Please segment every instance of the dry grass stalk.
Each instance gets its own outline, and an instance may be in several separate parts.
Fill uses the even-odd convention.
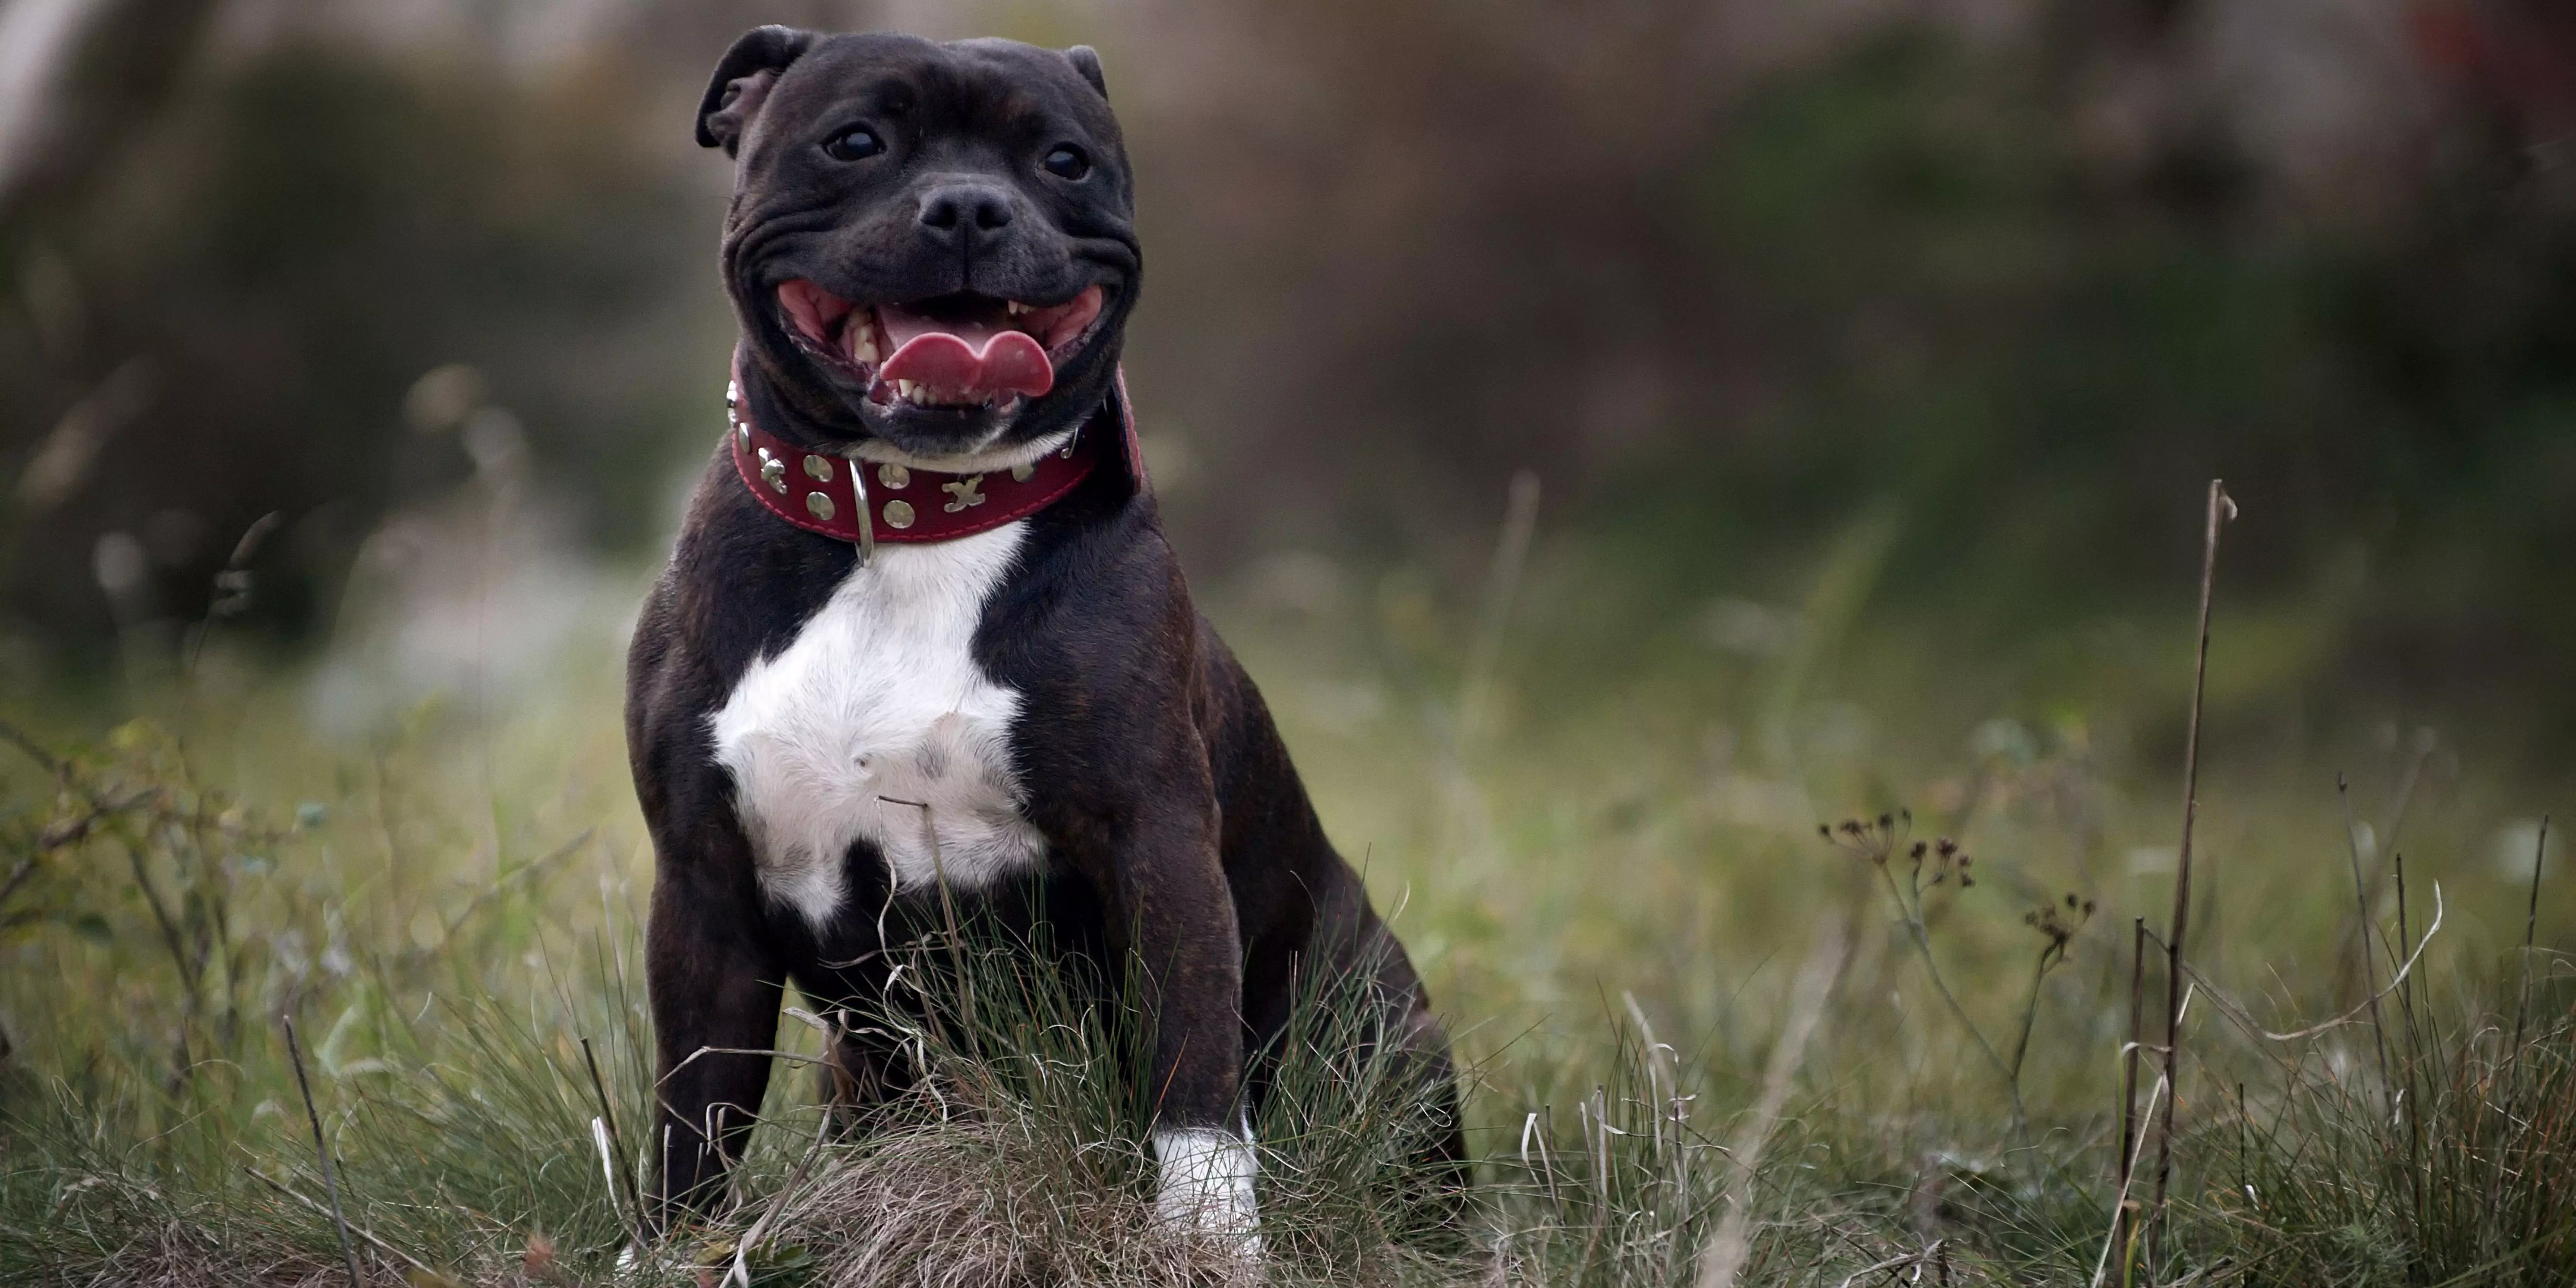
[[[2417,1082],[2418,1069],[2425,1063],[2421,1029],[2413,999],[2415,988],[2411,970],[2405,970],[2396,982],[2402,986],[2397,996],[2405,1023],[2407,1055],[2404,1065],[2403,1117],[2407,1128],[2407,1177],[2419,1225],[2422,1220],[2426,1201],[2423,1128],[2424,1110],[2423,1093]],[[2404,858],[2401,850],[2391,853],[2395,879],[2400,946],[2411,941]]]
[[[2507,1049],[2509,1053],[2519,1053],[2525,1031],[2530,988],[2530,959],[2535,946],[2537,907],[2551,819],[2549,815],[2543,814],[2535,844],[2526,915],[2526,932],[2520,963],[2516,1002],[2516,1016],[2512,1042]]]
[[[631,1235],[639,1247],[648,1242],[644,1220],[644,1209],[613,1110],[596,1058],[591,1038],[583,1035],[579,1040],[595,1101],[600,1113],[598,1121],[601,1138],[599,1142],[609,1175],[612,1204],[622,1198]]]
[[[2205,520],[2204,559],[2201,573],[2195,671],[2186,743],[2184,816],[2177,858],[2177,871],[2168,958],[2164,1080],[2176,1093],[2168,1096],[2159,1126],[2150,1259],[2157,1257],[2164,1231],[2175,1117],[2179,1098],[2180,1031],[2184,983],[2183,963],[2190,905],[2194,831],[2197,813],[2197,774],[2205,695],[2216,556],[2222,524],[2236,514],[2235,504],[2225,493],[2221,479],[2209,483]]]
[[[2368,888],[2361,868],[2358,827],[2352,812],[2348,782],[2340,772],[2337,776],[2338,794],[2342,807],[2357,908],[2354,935],[2369,1010],[2383,1098],[2391,1094],[2391,1078],[2384,1033],[2378,1017],[2377,1007],[2379,995],[2370,943],[2371,920]]]
[[[1733,1288],[1750,1254],[1752,1186],[1762,1150],[1785,1108],[1790,1088],[1844,961],[1846,928],[1837,917],[1826,924],[1794,983],[1790,1011],[1767,1064],[1761,1097],[1730,1150],[1733,1172],[1727,1195],[1728,1208],[1716,1232],[1699,1258],[1696,1288]]]
[[[361,1225],[350,1224],[333,1209],[315,1201],[255,1168],[245,1166],[243,1171],[276,1192],[318,1215],[331,1216],[342,1225],[345,1234],[354,1234],[382,1252],[412,1267],[418,1278],[433,1283],[444,1282],[446,1277],[426,1262],[404,1251]]]
[[[2133,918],[2133,958],[2129,997],[2129,1035],[2123,1051],[2123,1065],[2117,1183],[2115,1188],[2114,1247],[2122,1249],[2128,1248],[2134,1224],[2127,1198],[2137,1160],[2137,1112],[2136,1095],[2144,1010],[2144,966],[2147,932],[2143,916]],[[2122,1270],[2124,1278],[2128,1268],[2124,1260]]]
[[[2384,828],[2373,834],[2373,857],[2367,877],[2362,875],[2357,853],[2360,834],[2346,799],[2346,825],[2356,851],[2355,878],[2363,909],[2360,920],[2343,932],[2357,943],[2365,970],[2369,968],[2368,954],[2375,924],[2372,911],[2385,891],[2390,869],[2389,857],[2395,850],[2425,769],[2440,744],[2435,731],[2428,727],[2416,729],[2404,767],[2399,772]],[[2353,983],[2349,970],[2352,959],[2340,944],[2337,951],[2338,975],[2335,987],[2338,996],[2348,995]],[[2345,785],[2344,775],[2338,774],[2339,789]]]
[[[879,796],[880,802],[916,808],[920,811],[927,846],[933,859],[933,870],[945,927],[948,955],[961,990],[960,1003],[966,1023],[962,1027],[968,1038],[970,1054],[974,1053],[978,1027],[972,974],[966,969],[962,933],[951,886],[945,874],[944,859],[930,805],[926,802]]]
[[[1155,1225],[1149,1201],[1118,1187],[1068,1187],[1057,1183],[1058,1161],[1043,1156],[1048,1142],[1030,1138],[1006,1118],[896,1128],[847,1147],[831,1147],[832,1161],[808,1183],[787,1186],[762,1221],[770,1229],[794,1229],[806,1249],[818,1254],[816,1288],[865,1288],[897,1284],[926,1288],[1017,1288],[1070,1283],[1179,1287],[1232,1282],[1249,1273],[1238,1257],[1212,1241],[1176,1236]]]
[[[1526,468],[1516,471],[1510,482],[1505,518],[1492,559],[1462,677],[1456,741],[1462,756],[1471,746],[1485,719],[1513,601],[1517,595],[1533,536],[1541,486],[1536,472]]]
[[[2098,1288],[2106,1283],[2111,1260],[2116,1251],[2120,1259],[2120,1284],[2128,1285],[2135,1258],[2135,1243],[2141,1231],[2135,1217],[2135,1203],[2131,1196],[2131,1186],[2137,1178],[2133,1170],[2114,1194],[2115,1219],[2105,1238],[2090,1284]],[[2147,1124],[2154,1120],[2168,1088],[2160,1072],[2151,1088],[2138,1134],[2122,1142],[2122,1151],[2134,1158],[2143,1152]]]
[[[306,1071],[296,1027],[291,1016],[281,1016],[291,1061],[313,1136],[329,1203],[330,1214],[337,1230],[351,1288],[363,1288],[363,1282],[355,1252],[349,1224],[344,1213],[334,1160],[320,1121]]]
[[[776,1227],[778,1216],[792,1200],[826,1145],[833,1123],[833,1116],[828,1110],[818,1115],[816,1137],[769,1205],[738,1241],[732,1263],[719,1288],[751,1288],[752,1278],[749,1260]],[[836,1034],[832,1039],[837,1050]]]

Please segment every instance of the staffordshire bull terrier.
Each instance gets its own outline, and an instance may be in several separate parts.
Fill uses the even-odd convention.
[[[737,165],[719,263],[739,323],[725,429],[632,639],[626,717],[632,772],[656,852],[647,970],[659,1051],[657,1221],[709,1203],[744,1144],[771,1071],[772,1046],[785,982],[829,1003],[886,1005],[889,954],[944,896],[991,911],[1140,984],[1142,1033],[1162,1219],[1256,1246],[1255,1157],[1247,1127],[1263,1086],[1262,1053],[1286,1021],[1297,970],[1373,971],[1387,1035],[1440,1080],[1432,1161],[1463,1161],[1446,1037],[1410,964],[1325,834],[1255,687],[1193,605],[1149,492],[1119,374],[1120,341],[1141,281],[1128,160],[1093,51],[761,28],[741,36],[713,71],[695,133]],[[900,1093],[912,1075],[898,1052],[851,1037],[837,1043],[844,1094],[865,1102]]]

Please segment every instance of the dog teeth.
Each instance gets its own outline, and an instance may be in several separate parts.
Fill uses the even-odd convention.
[[[979,399],[963,391],[942,390],[911,380],[894,381],[896,397],[918,406],[949,409],[994,405],[991,398]]]
[[[874,329],[867,319],[863,317],[851,322],[850,327],[849,354],[854,361],[864,364],[875,364],[879,359],[879,349],[875,339]]]
[[[1006,302],[1006,314],[1010,316],[1018,316],[1032,311],[1031,306],[1015,301]]]

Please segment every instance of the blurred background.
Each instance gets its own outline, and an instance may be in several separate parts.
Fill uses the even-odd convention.
[[[93,726],[190,695],[251,695],[355,747],[432,719],[493,720],[570,691],[600,772],[583,809],[628,811],[614,758],[615,650],[716,433],[730,320],[713,271],[728,164],[690,139],[705,73],[735,33],[760,21],[1097,45],[1130,136],[1150,271],[1126,353],[1168,522],[1204,599],[1270,688],[1350,850],[1390,845],[1401,874],[1574,817],[1594,859],[1654,804],[1675,855],[1717,826],[1801,836],[1842,809],[1916,802],[1950,816],[2091,781],[2136,784],[2138,847],[2084,800],[2058,810],[2078,860],[2155,873],[2183,736],[2203,488],[2222,475],[2245,513],[2227,532],[2211,680],[2213,754],[2330,809],[2330,770],[2348,767],[2389,829],[2418,783],[2482,784],[2489,806],[2457,793],[2451,852],[2507,871],[2576,745],[2576,16],[2540,0],[1922,0],[1216,4],[1137,0],[755,4],[702,0],[7,0],[0,39],[0,694],[43,719]]]
[[[2540,0],[1896,0],[1561,3],[734,3],[730,0],[11,0],[0,8],[0,590],[0,665],[12,689],[94,697],[176,663],[210,613],[266,663],[305,664],[377,640],[376,669],[335,689],[353,721],[384,684],[409,694],[544,655],[604,576],[626,594],[672,532],[680,489],[712,443],[729,320],[712,268],[728,166],[689,137],[704,74],[735,32],[763,21],[1098,45],[1131,137],[1151,268],[1128,354],[1172,529],[1199,581],[1295,611],[1349,591],[1475,607],[1516,470],[1542,480],[1534,558],[1585,603],[1518,646],[1549,678],[1535,704],[1583,704],[1635,679],[1634,658],[1678,652],[1721,672],[1786,648],[1821,567],[1849,563],[1846,612],[1947,656],[1918,701],[1938,720],[2098,701],[2140,664],[2135,625],[2188,606],[2203,481],[2224,475],[2247,515],[2231,532],[2224,602],[2263,623],[2221,732],[2297,739],[2427,721],[2465,728],[2520,763],[2575,752],[2576,494],[2576,18]]]

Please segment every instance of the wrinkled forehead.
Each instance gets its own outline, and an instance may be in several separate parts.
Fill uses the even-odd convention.
[[[1008,40],[982,39],[943,43],[891,32],[834,36],[791,66],[776,88],[776,101],[798,115],[819,115],[839,111],[915,115],[925,128],[969,131],[1003,137],[1050,130],[1075,132],[1092,144],[1121,147],[1120,130],[1108,104],[1061,52]]]

